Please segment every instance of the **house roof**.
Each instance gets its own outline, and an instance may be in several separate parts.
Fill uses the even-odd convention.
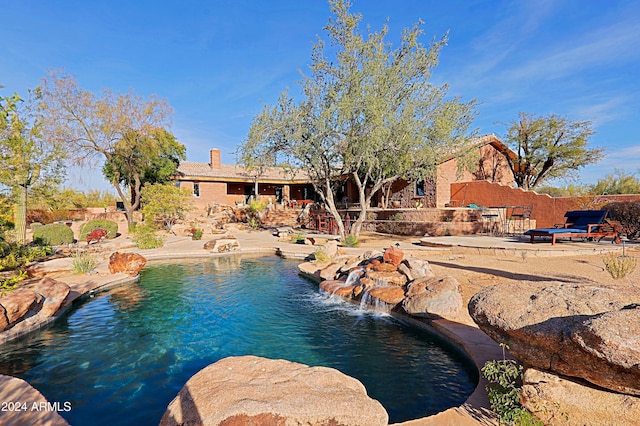
[[[182,179],[213,181],[240,182],[253,182],[257,174],[248,170],[244,166],[236,165],[221,164],[219,168],[211,167],[209,163],[184,161],[178,165],[178,177]],[[305,183],[309,181],[307,175],[302,171],[298,171],[292,172],[279,167],[269,167],[257,176],[260,182],[283,183]]]
[[[500,139],[494,134],[485,134],[487,135],[478,136],[471,139],[469,145],[465,145],[466,149],[469,150],[480,148],[486,145],[491,145],[499,152],[506,156],[507,155],[513,160],[517,158],[517,154],[512,150]],[[442,164],[457,158],[457,154],[451,154],[439,162]]]
[[[489,144],[493,146],[497,150],[513,159],[517,158],[517,154],[507,145],[499,138],[493,133],[474,138],[472,141],[472,146],[477,147],[483,146]]]
[[[208,163],[200,162],[182,161],[178,167],[178,180],[224,181],[225,182],[254,182],[257,173],[250,171],[245,167],[238,165],[221,164],[219,168],[213,167]],[[265,183],[308,183],[310,179],[305,171],[301,169],[293,172],[290,170],[279,167],[269,167],[258,175],[258,181]],[[509,155],[514,160],[518,155],[510,149],[507,145],[494,134],[488,134],[473,138],[471,142],[471,147],[479,147],[491,144],[497,150],[505,155]],[[441,162],[441,164],[456,157],[452,156]]]

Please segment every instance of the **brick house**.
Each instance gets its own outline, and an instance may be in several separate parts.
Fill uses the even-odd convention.
[[[268,169],[258,176],[241,166],[221,164],[219,149],[210,149],[210,163],[183,161],[178,168],[178,175],[174,178],[177,186],[191,190],[194,196],[194,203],[196,207],[203,208],[212,203],[232,205],[242,203],[247,203],[250,198],[256,196],[256,190],[260,197],[270,198],[273,203],[280,203],[284,200],[292,200],[315,199],[315,193],[305,174],[297,173],[293,176],[282,168],[274,167]]]
[[[238,203],[246,203],[250,197],[256,195],[256,189],[259,196],[270,198],[273,203],[280,203],[284,200],[316,200],[317,197],[307,175],[300,171],[293,175],[278,167],[269,168],[260,175],[252,173],[242,166],[220,164],[220,150],[213,148],[210,152],[210,163],[181,161],[175,181],[180,187],[189,188],[194,194],[196,207],[204,207],[213,202],[231,205]],[[459,171],[458,160],[453,156],[442,161],[437,167],[435,178],[417,182],[397,181],[387,190],[388,207],[412,208],[421,203],[423,207],[444,207],[450,204],[451,192],[450,185],[455,182],[478,181],[488,181],[513,186],[514,178],[504,156],[509,154],[513,159],[515,155],[494,133],[475,138],[472,142],[472,149],[477,150],[475,165],[471,170]],[[358,201],[358,192],[353,182],[346,179],[336,195],[336,200],[352,204]],[[383,194],[377,193],[372,200],[372,207],[382,207]]]
[[[388,190],[386,197],[389,201],[386,207],[412,208],[421,205],[427,208],[460,207],[451,202],[451,184],[457,182],[480,181],[487,181],[513,187],[514,183],[514,176],[504,156],[509,155],[512,159],[516,158],[516,154],[494,134],[488,134],[473,139],[471,143],[471,149],[476,151],[473,156],[474,162],[470,170],[459,170],[459,161],[456,157],[452,156],[441,161],[436,169],[435,177],[427,180],[410,182],[403,180],[396,181]],[[357,189],[353,183],[347,181],[340,190],[337,199],[343,199],[343,193],[350,202],[357,200]],[[383,194],[376,194],[372,199],[372,207],[382,207]]]

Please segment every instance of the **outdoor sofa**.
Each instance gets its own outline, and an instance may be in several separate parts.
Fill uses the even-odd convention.
[[[551,237],[551,244],[554,245],[558,237],[563,238],[580,238],[584,240],[595,240],[599,241],[604,238],[609,237],[613,238],[613,242],[618,243],[620,242],[619,232],[615,223],[608,219],[609,211],[605,210],[575,210],[573,211],[567,211],[564,216],[566,219],[564,224],[558,225],[552,228],[539,228],[528,230],[524,234],[530,236],[530,242],[534,243],[535,237]]]

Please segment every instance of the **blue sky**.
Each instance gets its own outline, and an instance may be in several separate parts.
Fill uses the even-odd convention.
[[[299,70],[306,71],[315,37],[327,38],[323,30],[330,14],[326,0],[228,0],[206,1],[119,0],[101,1],[0,0],[0,85],[6,86],[0,94],[23,93],[39,84],[50,68],[62,68],[75,75],[81,87],[96,93],[106,87],[122,93],[130,89],[145,97],[154,93],[168,100],[174,111],[172,131],[186,147],[189,161],[208,161],[209,148],[221,148],[223,163],[235,163],[234,151],[247,135],[252,119],[264,105],[274,103],[283,88],[295,89],[300,77]],[[389,17],[390,41],[397,45],[401,30],[422,18],[425,44],[449,31],[449,43],[443,50],[432,78],[435,83],[450,83],[450,95],[480,101],[475,127],[481,133],[506,134],[506,124],[517,118],[519,112],[566,115],[571,120],[592,120],[596,133],[589,146],[606,148],[607,157],[599,163],[580,170],[580,183],[594,183],[616,168],[635,174],[640,168],[640,2],[634,0],[503,0],[353,0],[352,11],[363,13],[363,23],[377,30]],[[98,171],[70,169],[67,185],[82,189],[108,187]]]

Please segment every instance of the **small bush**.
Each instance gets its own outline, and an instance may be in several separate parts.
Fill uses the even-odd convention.
[[[191,234],[192,240],[201,240],[203,234],[203,230],[199,228],[192,227],[189,231],[190,236]]]
[[[134,232],[134,240],[138,248],[143,249],[150,249],[155,248],[162,247],[164,243],[164,240],[161,236],[157,235],[157,229],[150,225],[145,223],[141,224],[136,224]]]
[[[0,261],[0,271],[13,270],[17,269],[32,261],[42,259],[54,252],[49,246],[40,247],[21,246],[15,243],[4,243],[0,245],[0,252],[1,256]]]
[[[258,217],[250,217],[248,220],[248,224],[253,230],[257,230],[259,229],[261,225],[260,220]]]
[[[29,225],[29,226],[32,231],[41,226],[43,226],[43,224],[39,222],[34,222]]]
[[[90,254],[85,251],[78,251],[73,257],[73,272],[77,274],[83,274],[91,272],[99,263],[95,256]]]
[[[505,356],[505,352],[506,345],[500,344],[503,350],[503,359],[487,361],[481,370],[482,375],[487,379],[488,383],[486,387],[489,401],[492,409],[498,416],[501,424],[516,425],[520,425],[543,426],[543,423],[536,418],[524,407],[520,403],[520,394],[523,371],[523,367],[514,360],[508,360]]]
[[[74,235],[72,229],[63,224],[58,224],[54,223],[37,227],[34,231],[33,242],[41,246],[46,245],[52,246],[57,245],[70,244],[74,242]]]
[[[328,262],[331,260],[324,249],[322,248],[318,248],[313,254],[315,259],[319,262],[324,263]]]
[[[95,219],[87,222],[82,225],[79,230],[79,234],[78,239],[82,241],[86,240],[87,236],[92,232],[97,229],[104,229],[107,233],[106,239],[111,239],[116,237],[118,229],[118,224],[113,221],[105,219]]]
[[[21,281],[27,278],[27,274],[26,271],[20,271],[18,274],[10,278],[4,279],[0,279],[0,295],[5,296],[9,292],[15,290],[18,286]]]
[[[624,278],[628,274],[634,271],[637,265],[637,259],[629,256],[621,256],[615,253],[611,252],[604,255],[603,260],[605,268],[610,275],[615,279],[619,279]]]
[[[359,242],[357,237],[353,234],[349,234],[345,236],[341,243],[345,246],[348,247],[357,247],[359,246]]]
[[[251,213],[255,214],[264,211],[268,204],[269,203],[265,200],[259,200],[251,199],[249,205],[249,209]]]
[[[305,240],[305,239],[304,235],[303,235],[299,233],[299,234],[292,235],[291,239],[292,243],[299,244],[304,244]]]
[[[0,235],[4,234],[6,231],[15,229],[15,223],[11,221],[0,217]]]
[[[626,235],[628,239],[636,239],[640,238],[640,201],[629,201],[627,202],[613,202],[605,205],[602,208],[609,211],[612,219],[620,223],[621,227],[622,227],[621,232]]]

